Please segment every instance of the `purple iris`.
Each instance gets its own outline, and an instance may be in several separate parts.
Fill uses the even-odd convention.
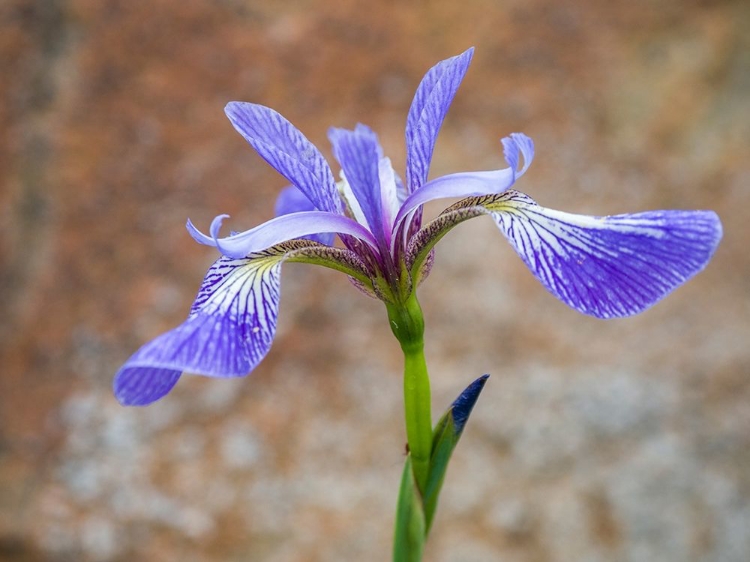
[[[361,123],[352,130],[331,128],[329,138],[342,172],[337,182],[323,155],[293,125],[272,109],[251,103],[231,102],[225,110],[235,128],[261,156],[293,185],[281,192],[276,207],[278,217],[247,231],[220,238],[219,233],[225,214],[214,219],[206,236],[188,221],[187,229],[198,242],[215,247],[223,254],[208,270],[186,322],[141,347],[121,368],[114,379],[114,394],[123,405],[146,405],[168,394],[184,371],[216,377],[246,376],[266,355],[274,338],[279,304],[281,263],[287,261],[317,264],[347,273],[359,288],[391,305],[403,304],[429,272],[435,243],[461,221],[489,214],[537,279],[556,297],[578,311],[601,318],[630,316],[645,310],[705,267],[720,241],[722,230],[718,217],[713,211],[658,211],[601,217],[570,214],[541,207],[525,194],[509,189],[526,171],[534,156],[533,141],[519,132],[502,140],[507,168],[491,171],[457,173],[426,181],[438,131],[471,60],[473,49],[431,67],[418,87],[406,123],[406,182],[402,182],[384,155],[375,132]],[[422,205],[441,198],[462,198],[422,227]],[[340,236],[341,246],[332,246],[333,234]]]

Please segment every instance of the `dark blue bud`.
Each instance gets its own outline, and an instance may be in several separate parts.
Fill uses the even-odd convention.
[[[470,384],[452,404],[451,412],[453,417],[456,435],[460,435],[469,416],[490,374],[485,374],[480,377]]]

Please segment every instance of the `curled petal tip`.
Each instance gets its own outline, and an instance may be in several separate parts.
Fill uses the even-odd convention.
[[[213,238],[204,234],[194,225],[190,219],[187,219],[186,228],[193,239],[197,242],[201,244],[211,246],[215,248],[216,244]]]
[[[227,214],[222,214],[215,217],[212,221],[210,227],[210,233],[212,238],[218,243],[219,233],[224,220],[231,216]]]
[[[215,217],[210,226],[210,233],[214,243],[213,245],[224,255],[230,258],[239,259],[246,257],[248,252],[242,249],[237,249],[230,245],[226,244],[226,242],[238,236],[238,233],[230,232],[230,236],[228,238],[220,239],[219,234],[224,220],[231,216],[227,214],[223,214]]]
[[[531,138],[522,133],[511,133],[510,136],[502,139],[504,157],[517,178],[524,174],[533,160],[534,154],[534,144]],[[519,171],[519,153],[523,160],[523,166]]]

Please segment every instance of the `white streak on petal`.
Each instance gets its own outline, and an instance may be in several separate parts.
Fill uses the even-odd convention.
[[[370,231],[370,227],[358,201],[355,196],[348,181],[343,170],[340,173],[340,180],[337,184],[337,187],[342,197],[346,204],[348,210],[353,218],[360,224]]]
[[[381,194],[381,202],[382,218],[385,232],[390,244],[390,238],[393,234],[393,225],[400,206],[399,195],[399,190],[395,174],[389,157],[382,157],[379,162],[379,174]]]

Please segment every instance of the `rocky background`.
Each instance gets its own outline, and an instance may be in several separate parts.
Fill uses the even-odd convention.
[[[221,113],[227,100],[256,101],[280,110],[330,156],[326,128],[364,122],[375,128],[398,170],[404,165],[403,125],[413,91],[429,66],[474,44],[477,53],[438,140],[432,175],[503,166],[499,138],[521,130],[536,140],[537,158],[519,187],[544,205],[568,211],[608,214],[657,208],[713,208],[722,216],[726,236],[708,270],[641,317],[605,322],[577,314],[556,301],[534,280],[489,219],[461,225],[439,245],[434,273],[421,289],[437,415],[474,376],[493,374],[452,462],[426,560],[438,562],[747,562],[750,551],[750,3],[739,1],[623,0],[392,1],[2,0],[0,15],[0,561],[380,561],[389,559],[393,514],[405,443],[401,417],[401,357],[380,303],[363,297],[338,273],[304,266],[286,265],[278,336],[268,357],[249,378],[228,382],[186,376],[168,398],[146,409],[124,409],[110,395],[111,376],[143,342],[182,321],[214,252],[195,244],[183,229],[186,217],[205,227],[215,214],[230,212],[232,228],[245,229],[271,217],[274,197],[285,182],[247,146]]]

